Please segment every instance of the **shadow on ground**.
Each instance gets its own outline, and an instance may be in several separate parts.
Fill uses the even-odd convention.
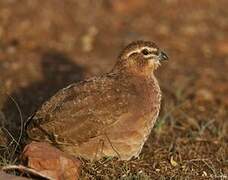
[[[22,126],[28,117],[32,115],[42,103],[60,89],[64,87],[73,82],[76,82],[83,79],[84,73],[84,68],[78,65],[73,63],[65,54],[55,51],[51,50],[42,54],[41,64],[43,80],[31,84],[25,88],[18,89],[10,95],[3,106],[2,111],[5,117],[3,120],[3,130],[7,137],[8,141],[11,145],[16,143],[11,143],[13,142],[24,141],[22,133]]]

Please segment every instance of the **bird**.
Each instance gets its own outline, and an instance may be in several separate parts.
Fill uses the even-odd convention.
[[[108,73],[90,78],[79,82],[76,82],[60,90],[42,105],[30,119],[26,126],[26,131],[29,139],[33,141],[47,142],[52,144],[63,151],[75,156],[81,157],[90,160],[98,160],[105,157],[116,157],[122,160],[129,160],[134,157],[138,157],[158,117],[161,103],[161,91],[157,80],[154,74],[155,70],[160,66],[162,61],[168,60],[167,54],[163,51],[152,41],[137,40],[130,43],[121,51],[113,68]]]

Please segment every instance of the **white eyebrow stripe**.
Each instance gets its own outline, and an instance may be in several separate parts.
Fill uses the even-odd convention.
[[[137,49],[137,50],[129,52],[127,55],[128,58],[131,54],[135,53],[138,53],[142,51],[139,49]]]
[[[156,48],[146,47],[142,47],[134,51],[129,52],[127,55],[128,58],[131,54],[135,53],[139,53],[144,49],[146,49],[151,52],[155,52],[159,49]]]
[[[144,49],[148,49],[147,50],[152,52],[154,51],[157,51],[159,49],[155,48],[147,47],[144,47],[140,48],[140,51]]]

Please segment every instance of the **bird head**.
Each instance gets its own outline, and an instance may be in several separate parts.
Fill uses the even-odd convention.
[[[144,75],[151,75],[154,71],[156,69],[159,67],[162,61],[168,60],[168,56],[162,51],[161,51],[155,43],[147,41],[135,41],[126,46],[119,56],[119,58],[115,68],[127,71]]]

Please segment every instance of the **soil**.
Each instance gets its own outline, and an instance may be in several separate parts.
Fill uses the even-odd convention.
[[[145,145],[139,159],[133,159],[127,162],[114,159],[105,159],[95,162],[83,161],[82,179],[107,179],[112,178],[135,179],[228,179],[228,173],[228,73],[228,1],[198,0],[185,1],[177,0],[164,0],[160,1],[150,0],[123,0],[100,0],[96,1],[88,0],[66,0],[62,1],[52,0],[41,1],[35,0],[0,0],[0,118],[6,128],[1,128],[8,136],[16,141],[25,139],[21,134],[21,119],[25,120],[34,113],[41,104],[58,90],[73,82],[89,77],[102,74],[111,70],[121,49],[127,44],[132,41],[141,39],[154,41],[168,53],[170,59],[168,63],[164,63],[156,73],[159,82],[163,93],[162,109],[155,127]],[[8,153],[2,153],[2,166],[6,160],[12,162],[12,152]],[[3,150],[6,148],[4,144],[5,139],[2,134],[0,138]]]

